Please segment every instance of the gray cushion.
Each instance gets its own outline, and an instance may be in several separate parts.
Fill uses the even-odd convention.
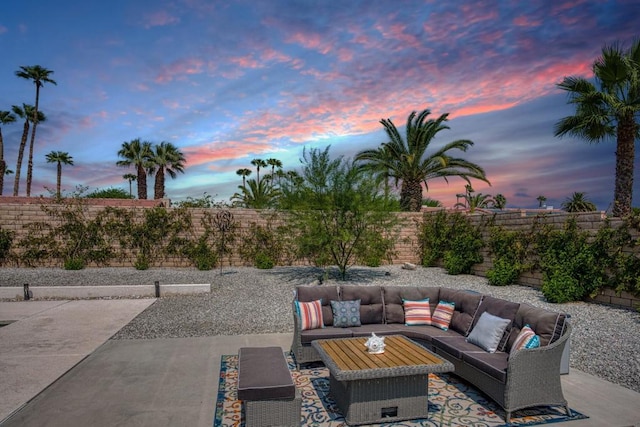
[[[350,328],[337,328],[332,326],[327,328],[308,330],[302,331],[300,335],[302,344],[311,344],[312,341],[322,339],[345,338],[354,336]]]
[[[379,336],[392,335],[397,335],[398,331],[390,325],[382,324],[367,324],[359,327],[355,327],[349,328],[353,334],[354,337],[364,337],[371,336],[372,332]]]
[[[435,287],[403,286],[383,286],[384,311],[385,321],[390,324],[396,323],[405,324],[403,300],[410,300],[415,301],[427,298],[430,300],[431,312],[433,312],[439,300],[439,288]]]
[[[536,307],[523,303],[520,306],[515,319],[514,325],[509,336],[506,351],[510,350],[519,332],[524,325],[529,324],[531,327],[540,338],[540,346],[545,346],[552,342],[556,341],[562,334],[564,330],[564,324],[566,320],[565,314],[559,313]]]
[[[331,301],[331,304],[333,316],[333,326],[345,328],[346,327],[361,326],[360,315],[360,311],[361,299],[345,301]]]
[[[465,336],[469,333],[476,312],[480,303],[482,296],[481,294],[472,292],[457,290],[446,288],[440,288],[440,300],[455,302],[455,308],[449,328],[454,330]]]
[[[469,351],[481,351],[478,346],[467,342],[463,336],[456,334],[458,336],[434,337],[432,341],[433,346],[449,354],[459,360],[462,360],[462,353]]]
[[[463,353],[462,357],[464,362],[476,368],[503,383],[506,383],[507,377],[508,353],[502,352],[490,353],[470,351]]]
[[[348,285],[340,287],[340,296],[343,301],[360,299],[360,318],[361,324],[379,324],[383,323],[383,307],[382,290],[380,286],[369,286]]]
[[[298,286],[296,289],[297,299],[302,302],[308,302],[317,300],[321,300],[322,306],[323,322],[325,326],[331,326],[333,323],[333,318],[330,303],[331,300],[339,300],[338,290],[337,286]]]
[[[421,340],[431,343],[434,337],[443,337],[460,336],[457,332],[450,330],[445,331],[437,327],[426,325],[408,326],[401,324],[392,324],[391,326],[395,329],[397,334],[401,334],[408,338]]]
[[[278,347],[248,347],[239,349],[238,376],[239,376],[237,394],[239,400],[293,399],[295,395],[295,388],[282,348]]]
[[[495,316],[488,312],[483,312],[470,333],[467,338],[467,342],[477,345],[489,353],[493,353],[497,350],[506,329],[511,322],[511,319],[505,319]]]
[[[485,311],[495,316],[512,321],[514,321],[520,305],[521,304],[489,296],[483,296],[482,301],[479,306],[472,325],[472,329],[478,321],[481,316]],[[512,323],[511,321],[505,330],[503,337],[501,339],[497,349],[501,351],[504,351],[511,329]]]

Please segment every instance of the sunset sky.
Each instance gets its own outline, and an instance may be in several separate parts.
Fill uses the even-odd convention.
[[[89,186],[89,191],[112,187],[129,188],[122,174],[135,172],[115,166],[122,143],[137,138],[153,142],[170,141],[184,151],[187,161],[186,173],[167,181],[167,197],[175,201],[207,194],[226,201],[242,182],[235,172],[255,158],[278,158],[286,169],[298,168],[303,147],[331,148],[331,154],[352,157],[360,150],[377,147],[386,137],[379,119],[390,118],[402,131],[409,113],[429,108],[435,117],[450,112],[449,130],[441,132],[433,142],[434,148],[456,139],[470,139],[476,143],[463,157],[483,166],[493,186],[473,181],[475,191],[506,196],[508,207],[538,207],[537,196],[547,196],[547,204],[557,206],[575,191],[585,192],[601,211],[609,208],[613,198],[615,163],[615,140],[592,146],[579,139],[553,137],[553,124],[574,111],[556,85],[566,75],[592,76],[591,66],[604,45],[619,41],[627,47],[639,35],[640,5],[639,1],[461,1],[345,0],[301,1],[123,0],[25,0],[3,3],[0,23],[0,111],[35,101],[35,85],[14,75],[21,65],[39,65],[54,71],[55,86],[47,84],[41,89],[40,108],[48,119],[37,126],[32,195],[49,195],[45,187],[55,189],[55,164],[47,164],[44,156],[52,150],[69,152],[76,165],[63,167],[62,185],[68,194],[78,185]],[[455,177],[448,182],[431,181],[426,195],[452,207],[466,182]],[[7,166],[14,171],[23,122],[2,126]],[[635,163],[634,206],[640,206],[640,167]],[[4,195],[12,194],[13,176],[6,178]],[[22,168],[21,196],[25,193],[26,158]]]

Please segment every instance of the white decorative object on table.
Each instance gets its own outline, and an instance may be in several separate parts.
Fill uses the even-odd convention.
[[[372,333],[372,336],[368,338],[365,344],[370,354],[379,354],[384,353],[384,349],[385,345],[384,341],[384,337],[379,337]]]

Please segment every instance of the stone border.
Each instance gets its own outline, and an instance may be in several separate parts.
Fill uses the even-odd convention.
[[[29,289],[33,299],[67,299],[116,298],[137,297],[152,298],[156,297],[156,290],[155,285],[103,285],[101,286],[31,286]],[[160,296],[175,295],[186,295],[206,293],[210,293],[211,288],[211,284],[159,284]],[[24,300],[24,287],[0,287],[0,300]]]

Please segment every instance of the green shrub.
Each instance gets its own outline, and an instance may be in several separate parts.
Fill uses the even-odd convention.
[[[506,286],[517,282],[522,270],[522,265],[516,261],[512,261],[505,257],[501,257],[494,260],[492,268],[489,269],[486,274],[488,279],[488,284],[494,286]]]
[[[148,270],[150,266],[150,263],[148,257],[147,257],[141,253],[140,253],[136,256],[136,260],[134,264],[134,268],[137,270]]]
[[[269,255],[264,252],[258,252],[256,255],[255,262],[255,266],[260,269],[272,269],[274,266],[274,261]]]
[[[4,262],[9,256],[12,247],[13,241],[13,232],[9,230],[5,230],[0,227],[0,264]]]
[[[85,268],[86,264],[84,259],[80,258],[69,258],[64,260],[64,269],[67,270],[81,270]]]

